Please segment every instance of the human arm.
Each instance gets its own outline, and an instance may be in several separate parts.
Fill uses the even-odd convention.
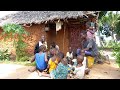
[[[90,33],[93,34],[95,33],[95,30],[89,30]]]
[[[31,61],[31,63],[35,61],[35,54]]]
[[[48,62],[47,57],[47,53],[45,53],[45,61]]]
[[[66,55],[66,57],[70,56],[67,54],[70,52],[67,52]]]
[[[50,67],[51,60],[49,60],[48,63],[47,68],[43,71],[48,71]]]
[[[39,42],[38,42],[35,47],[34,50],[34,54],[38,53],[39,51]]]
[[[93,43],[93,39],[89,39],[87,47],[83,49],[83,52],[89,50],[91,47],[92,49]]]

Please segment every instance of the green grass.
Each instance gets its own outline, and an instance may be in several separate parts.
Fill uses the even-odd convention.
[[[27,66],[35,66],[35,62],[31,63],[28,63],[28,61],[23,62],[17,61],[0,61],[0,63],[11,64],[17,64]]]

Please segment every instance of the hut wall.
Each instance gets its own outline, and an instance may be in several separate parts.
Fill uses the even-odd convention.
[[[28,53],[33,55],[35,46],[41,38],[42,35],[45,35],[46,38],[46,32],[44,30],[44,25],[42,24],[34,24],[30,27],[25,27],[25,30],[28,31],[29,35],[24,38],[24,39],[28,46],[27,47],[27,51]]]
[[[44,26],[46,25],[42,24],[34,24],[30,27],[24,27],[26,31],[30,32],[29,33],[29,36],[25,36],[24,39],[27,44],[28,44],[27,49],[27,51],[28,53],[33,55],[35,46],[40,39],[41,37],[41,35],[45,35],[46,37],[47,42],[48,46],[48,49],[50,45],[53,41],[56,42],[57,45],[59,45],[61,51],[65,53],[65,55],[68,50],[69,45],[70,46],[74,49],[79,48],[77,47],[81,47],[81,38],[80,34],[81,30],[86,30],[85,24],[79,25],[71,25],[67,24],[67,25],[65,24],[61,30],[57,32],[57,35],[55,29],[51,29],[50,31],[46,32],[44,30]],[[4,44],[3,37],[1,36],[0,37],[0,42],[1,40],[0,45],[0,49],[2,48],[6,49],[4,48],[9,48],[12,53],[16,52],[15,51],[15,49],[14,49],[12,44],[12,40],[7,40]],[[0,30],[0,35],[2,35],[1,34],[3,30],[1,28]]]
[[[47,42],[49,47],[51,43],[54,42],[59,46],[61,52],[62,51],[65,55],[68,50],[69,42],[68,36],[68,32],[65,24],[65,28],[63,25],[63,28],[56,33],[56,32],[55,28],[51,29],[49,29],[51,30],[47,32]]]
[[[63,29],[57,32],[56,42],[59,46],[61,51],[64,52],[65,55],[68,50],[69,44],[68,31],[66,25],[62,28]]]
[[[46,32],[44,30],[44,25],[40,24],[35,24],[30,27],[24,27],[27,32],[28,30],[29,35],[28,36],[24,36],[24,40],[27,44],[27,48],[26,49],[29,54],[33,55],[34,53],[34,48],[38,41],[40,40],[41,36],[41,35],[45,35],[46,37]],[[13,46],[13,40],[11,39],[6,39],[8,40],[4,41],[4,36],[1,36],[1,35],[3,31],[4,30],[0,29],[0,50],[4,50],[2,49],[6,50],[4,49],[9,49],[9,52],[15,54],[15,48]]]
[[[68,27],[67,27],[69,34],[68,32],[69,42],[69,47],[73,48],[72,49],[72,50],[76,50],[77,48],[81,48],[82,46],[81,41],[82,43],[81,35],[80,34],[82,30],[86,30],[86,28],[85,24],[79,24],[77,25],[68,25]]]

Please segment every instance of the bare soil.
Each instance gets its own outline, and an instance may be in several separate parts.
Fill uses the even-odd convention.
[[[27,66],[12,64],[7,64],[1,63],[0,66],[0,79],[50,79],[47,77],[42,77],[38,76],[38,74],[39,73],[35,72],[32,73],[27,70],[30,68],[32,68],[32,66]],[[110,64],[105,63],[103,64],[96,64],[92,67],[90,72],[88,76],[87,74],[85,77],[87,79],[120,79],[120,69],[116,63],[115,62],[114,58],[110,56]],[[104,52],[107,53],[108,55],[112,54],[109,52]]]

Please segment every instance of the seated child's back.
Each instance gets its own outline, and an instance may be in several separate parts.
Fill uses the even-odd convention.
[[[57,68],[50,73],[51,74],[51,76],[53,79],[67,79],[67,75],[68,75],[68,65],[67,64],[68,63],[67,60],[64,58],[64,54],[63,53],[59,52],[59,56],[58,56],[60,59],[61,62],[58,64]],[[63,59],[64,58],[64,59]]]
[[[42,71],[43,69],[44,71],[47,67],[47,62],[45,61],[45,57],[46,53],[41,52],[43,50],[39,50],[41,51],[38,53],[35,54],[35,56],[36,68]],[[41,48],[44,46],[42,44]]]

